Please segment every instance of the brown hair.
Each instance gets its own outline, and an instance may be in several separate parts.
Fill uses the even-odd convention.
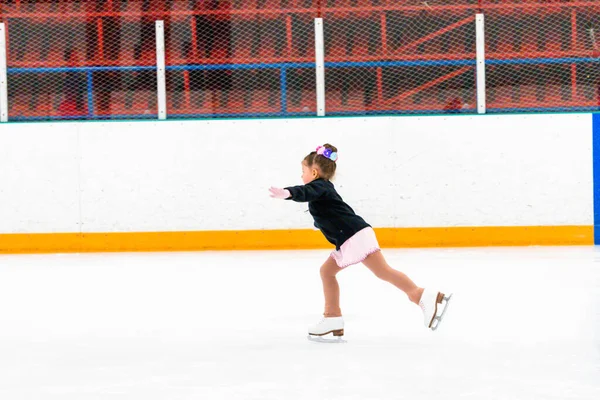
[[[318,155],[316,151],[314,151],[309,154],[303,160],[309,168],[314,166],[314,165],[318,166],[320,172],[319,177],[326,180],[330,180],[334,177],[336,170],[336,163],[322,155]],[[330,144],[324,144],[323,147],[337,153],[337,148]]]

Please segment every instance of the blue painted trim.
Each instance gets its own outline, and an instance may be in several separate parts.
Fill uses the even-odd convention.
[[[65,120],[91,120],[87,115],[83,114],[84,115],[64,116],[11,116],[11,121],[42,121],[42,122],[50,120],[52,121]],[[158,118],[157,114],[125,114],[121,115],[117,114],[118,115],[94,115],[92,120],[110,120],[121,121],[127,119],[156,119]]]
[[[600,110],[600,106],[576,106],[572,107],[528,107],[520,108],[516,107],[510,108],[489,108],[485,111],[489,114],[492,113],[503,113],[526,112],[559,112],[592,111],[596,111]]]
[[[112,115],[97,115],[96,114],[95,119],[106,120],[111,120],[134,119],[158,119],[158,114],[154,113],[152,114],[134,114]]]
[[[292,113],[275,112],[271,113],[221,113],[205,114],[201,113],[183,114],[170,113],[168,117],[175,118],[235,118],[239,117],[244,118],[252,118],[275,117],[284,117],[294,115],[302,115],[299,113]],[[314,115],[314,113],[307,113],[307,115]]]
[[[600,114],[592,114],[593,124],[593,151],[592,155],[593,159],[593,183],[594,205],[594,230],[595,244],[600,246]]]
[[[354,68],[377,67],[398,67],[407,66],[411,67],[426,66],[458,66],[475,65],[475,60],[414,60],[412,61],[379,61],[357,62],[326,62],[324,67],[331,68]],[[264,69],[292,69],[315,68],[315,63],[272,63],[270,64],[214,64],[192,65],[183,65],[167,66],[165,70],[174,71],[215,70],[241,70]],[[133,71],[156,70],[155,66],[91,66],[89,67],[56,67],[46,68],[42,67],[32,68],[8,68],[7,72],[11,74],[28,73],[53,73],[76,72],[121,71]]]
[[[357,62],[325,62],[325,68],[345,68],[368,67],[394,67],[411,66],[409,67],[418,66],[457,66],[476,65],[476,60],[414,60],[410,61],[379,61]]]
[[[476,63],[474,59],[463,59],[461,60],[416,60],[349,62],[326,62],[324,67],[329,68],[393,67],[449,66],[470,66]],[[215,64],[166,66],[167,70],[175,71],[210,70],[238,70],[261,69],[290,69],[315,68],[315,63],[258,63],[251,64]],[[156,71],[156,66],[90,66],[88,67],[57,67],[45,68],[41,67],[33,68],[8,68],[7,73],[11,74],[28,73],[94,72],[103,71]],[[485,60],[487,65],[515,65],[530,64],[534,65],[545,64],[565,64],[598,62],[598,59],[589,57],[585,58],[569,57],[565,58],[538,58]]]
[[[266,117],[304,117],[302,116],[311,117],[316,116],[315,112],[289,112],[257,113],[230,113],[208,114],[197,113],[189,114],[176,114],[170,113],[168,118],[235,118],[239,117],[243,118]],[[425,113],[432,114],[447,114],[448,112],[444,110],[434,109],[429,110],[417,110],[413,111],[407,110],[400,110],[396,111],[392,110],[351,111],[327,112],[327,116],[351,116],[374,115],[400,115],[421,114]],[[469,113],[473,114],[476,113],[476,109],[466,109],[459,113]]]
[[[490,59],[486,59],[486,65],[526,64],[570,64],[577,63],[598,62],[598,58],[581,58],[570,57],[566,58],[541,58],[519,59],[504,59],[498,60]]]
[[[399,115],[422,114],[454,114],[475,113],[477,109],[472,109],[458,110],[452,113],[442,109],[428,109],[424,110],[380,110],[348,111],[338,111],[334,112],[328,111],[326,116],[349,116],[353,115],[357,116],[364,115]]]
[[[310,117],[315,116],[315,112],[295,112],[286,110],[281,112],[229,113],[217,113],[213,114],[203,113],[191,113],[187,114],[175,113],[170,113],[169,118],[177,119],[194,118],[212,119],[215,118],[271,118],[294,117]],[[363,110],[328,112],[327,116],[366,116],[377,115],[381,116],[392,115],[436,115],[445,114],[449,115],[466,114],[475,114],[477,110],[473,108],[450,112],[448,110],[438,109],[404,110]],[[507,108],[487,109],[488,114],[496,113],[501,115],[502,113],[509,114],[531,112],[569,112],[598,111],[600,107],[577,107],[543,108]],[[98,120],[150,119],[156,119],[158,114],[124,114],[122,115],[94,115],[91,119]],[[79,116],[36,116],[32,117],[20,116],[10,117],[14,121],[33,121],[56,120],[90,119],[86,114]],[[598,149],[596,154],[600,154],[600,144],[598,144]],[[600,135],[599,133],[597,142],[600,142]],[[287,100],[285,104],[287,107]],[[598,208],[600,211],[600,204]]]
[[[88,116],[84,114],[80,115],[66,116],[11,116],[9,121],[16,121],[14,122],[23,121],[42,121],[40,122],[48,121],[71,120],[89,120]],[[93,118],[97,120],[97,117]]]
[[[280,71],[280,80],[281,102],[281,110],[283,114],[287,114],[287,69],[283,67]]]
[[[91,66],[89,67],[58,67],[46,68],[42,67],[34,68],[7,68],[7,73],[12,73],[16,74],[23,73],[53,73],[76,72],[81,72],[116,71],[138,71],[149,70],[156,71],[156,66],[123,66],[115,67],[105,66],[97,67]]]
[[[93,73],[89,70],[86,75],[87,75],[87,85],[88,107],[88,115],[92,120],[94,116],[94,103],[93,82]]]
[[[166,69],[175,71],[192,70],[239,70],[260,69],[305,68],[315,68],[315,63],[273,63],[271,64],[215,64],[193,65],[185,65],[167,66]]]

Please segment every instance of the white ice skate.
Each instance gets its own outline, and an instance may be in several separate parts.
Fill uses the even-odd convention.
[[[324,317],[315,325],[309,327],[308,332],[308,339],[313,341],[324,342],[345,342],[342,338],[344,334],[344,322],[343,317]],[[332,333],[334,338],[324,338],[324,336],[329,334]]]
[[[452,293],[448,296],[440,292],[425,289],[419,302],[419,305],[423,312],[424,316],[424,323],[427,328],[431,328],[434,332],[437,329],[445,314],[450,300],[452,297]]]

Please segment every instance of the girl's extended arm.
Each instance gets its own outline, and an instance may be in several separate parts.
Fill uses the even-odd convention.
[[[299,202],[308,202],[316,200],[320,198],[324,194],[326,190],[326,186],[322,184],[322,181],[314,181],[304,185],[289,187],[284,189],[289,191],[291,196],[287,199]]]

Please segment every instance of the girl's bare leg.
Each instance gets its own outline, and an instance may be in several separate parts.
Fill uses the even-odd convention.
[[[409,298],[413,303],[418,304],[424,289],[419,287],[405,274],[392,268],[388,265],[380,250],[368,256],[363,262],[364,265],[372,271],[375,275],[381,279],[391,283],[407,294]]]
[[[324,317],[338,317],[342,316],[340,305],[340,291],[338,282],[336,278],[336,274],[341,271],[334,259],[330,257],[325,262],[320,269],[320,273],[322,281],[325,302]]]

